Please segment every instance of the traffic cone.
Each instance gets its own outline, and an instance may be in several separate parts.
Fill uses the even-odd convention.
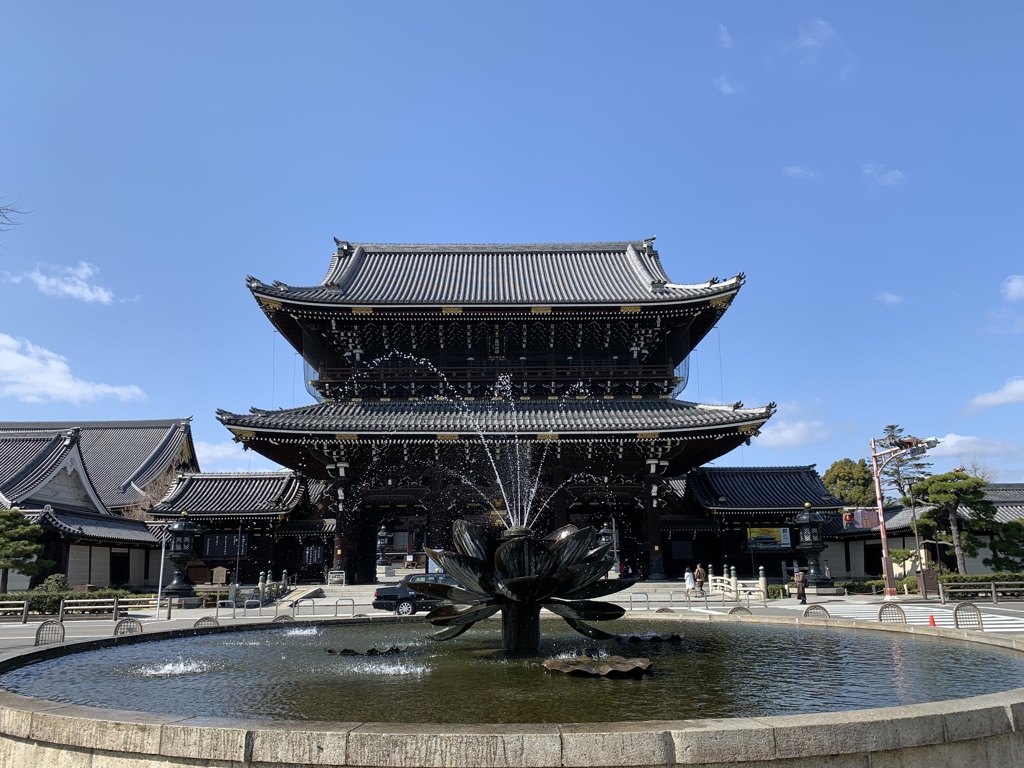
[[[934,627],[936,627],[936,622],[934,616],[935,615],[930,615],[929,618],[929,626]]]

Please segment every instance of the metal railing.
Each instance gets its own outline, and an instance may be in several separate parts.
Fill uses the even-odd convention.
[[[28,601],[0,601],[0,613],[5,615],[9,614],[14,615],[21,614],[21,623],[25,624],[28,620],[29,605]]]
[[[340,603],[345,603],[350,604],[351,608],[349,616],[351,617],[355,615],[355,602],[353,598],[337,598],[334,603],[335,609],[334,617],[338,617],[339,611],[339,607],[338,607]]]
[[[1024,582],[954,582],[945,583],[940,581],[938,585],[940,602],[946,605],[947,599],[957,595],[961,598],[968,597],[974,600],[981,600],[990,599],[993,604],[998,604],[1001,596],[1005,599],[1024,599]]]
[[[631,592],[629,596],[629,609],[630,611],[634,610],[634,599],[641,596],[644,598],[646,605],[645,610],[650,610],[650,595],[646,592]]]
[[[111,612],[113,620],[120,620],[122,611],[132,610],[155,609],[158,613],[165,604],[168,608],[168,619],[170,615],[170,602],[171,598],[165,597],[159,600],[155,597],[126,598],[116,597],[114,598],[72,599],[62,599],[60,605],[58,616],[58,621],[63,621],[65,615],[78,612],[83,613],[104,613]]]

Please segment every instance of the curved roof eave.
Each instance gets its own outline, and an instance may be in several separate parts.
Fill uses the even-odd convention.
[[[318,287],[269,286],[251,277],[248,287],[258,302],[262,299],[299,308],[336,310],[371,308],[386,310],[439,311],[452,306],[482,310],[507,311],[527,311],[539,305],[562,309],[575,309],[620,311],[623,306],[664,309],[671,307],[685,308],[736,295],[745,282],[742,273],[725,280],[686,285],[666,284],[672,289],[693,292],[693,296],[672,294],[667,291],[652,292],[648,298],[625,297],[615,300],[592,301],[559,299],[553,300],[549,298],[514,302],[504,301],[482,301],[474,299],[454,299],[450,301],[419,302],[412,300],[350,301],[330,301],[310,299],[295,295],[299,291],[315,291]]]

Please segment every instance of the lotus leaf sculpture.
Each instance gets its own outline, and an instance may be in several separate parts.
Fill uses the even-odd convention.
[[[545,661],[542,665],[549,670],[577,676],[596,677],[640,677],[647,674],[652,674],[651,661],[645,658],[628,658],[620,656],[609,656],[601,658],[581,657],[550,659]]]
[[[585,620],[612,620],[623,616],[623,607],[593,599],[617,592],[633,584],[635,580],[603,579],[613,562],[608,555],[610,544],[595,546],[597,532],[592,528],[579,529],[571,525],[559,529],[538,541],[527,528],[509,528],[498,538],[481,526],[458,520],[453,525],[455,552],[427,550],[432,559],[447,573],[458,581],[461,587],[425,582],[408,584],[411,590],[449,602],[431,611],[425,618],[436,626],[446,627],[432,639],[445,640],[459,636],[477,622],[502,612],[502,648],[509,653],[537,653],[540,641],[540,609],[545,608],[561,617],[576,631],[594,640],[609,640],[617,636],[585,624]]]

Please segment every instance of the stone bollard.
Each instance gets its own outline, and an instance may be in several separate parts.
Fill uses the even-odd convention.
[[[287,591],[289,584],[288,577],[288,573],[286,569],[282,571],[281,582],[283,591]]]
[[[266,602],[267,582],[267,572],[261,571],[259,575],[258,588],[261,602]]]
[[[737,602],[739,601],[738,580],[735,567],[733,567],[731,573],[730,579],[734,598]]]
[[[763,566],[759,566],[758,577],[759,589],[760,589],[765,600],[768,598],[768,585],[765,570]]]

